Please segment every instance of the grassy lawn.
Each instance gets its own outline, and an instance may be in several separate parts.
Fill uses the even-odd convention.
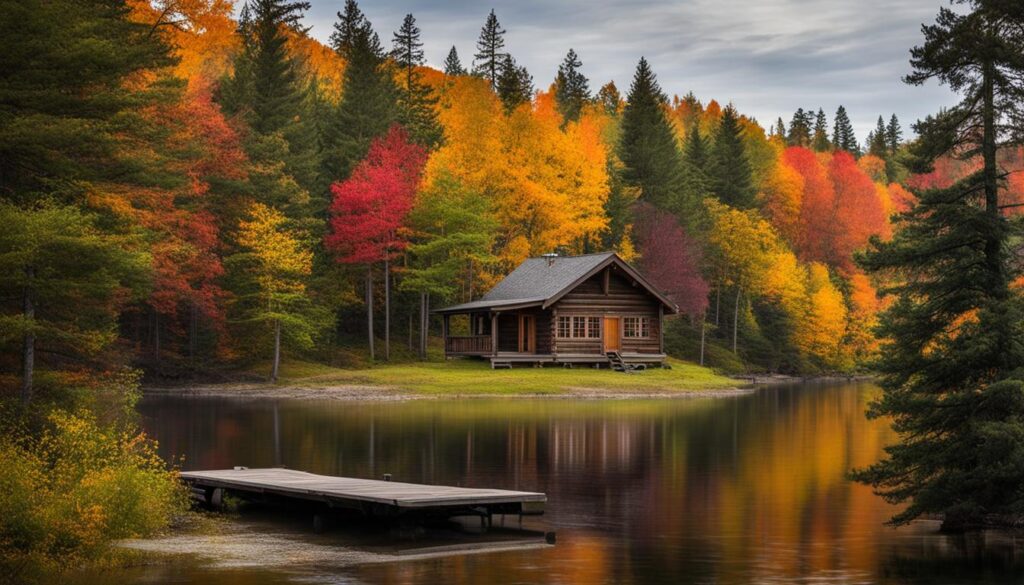
[[[696,391],[735,388],[736,381],[717,374],[711,370],[688,362],[670,360],[672,369],[655,368],[631,374],[581,367],[570,369],[559,367],[518,367],[513,369],[491,370],[487,362],[472,360],[451,360],[446,362],[422,362],[379,365],[362,369],[341,369],[305,361],[290,361],[282,364],[279,383],[283,385],[327,386],[336,385],[372,385],[389,386],[420,393],[435,394],[554,394],[577,388],[629,391]]]

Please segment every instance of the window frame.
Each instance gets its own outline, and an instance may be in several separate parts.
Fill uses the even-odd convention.
[[[565,340],[575,340],[596,341],[602,338],[603,332],[602,317],[593,315],[558,315],[556,323],[556,339]],[[562,324],[566,322],[566,326],[563,330]]]
[[[632,315],[634,316],[623,316],[622,331],[622,337],[625,339],[651,339],[651,331],[650,326],[651,318],[648,316]]]

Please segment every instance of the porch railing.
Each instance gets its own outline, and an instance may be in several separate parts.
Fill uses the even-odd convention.
[[[482,355],[490,354],[492,350],[492,343],[491,336],[486,335],[480,336],[450,336],[445,339],[445,350],[447,354],[459,354]]]

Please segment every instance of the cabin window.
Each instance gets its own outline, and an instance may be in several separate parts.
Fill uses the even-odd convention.
[[[560,316],[557,320],[557,337],[564,338],[600,339],[600,317],[566,316]]]
[[[649,337],[649,317],[625,317],[623,320],[623,336],[627,338],[644,338]]]
[[[557,336],[560,338],[569,338],[571,330],[570,327],[571,318],[566,316],[558,317],[557,326]]]

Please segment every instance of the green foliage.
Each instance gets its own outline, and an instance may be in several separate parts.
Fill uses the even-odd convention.
[[[681,207],[679,199],[682,191],[682,169],[681,158],[675,136],[664,109],[666,99],[646,59],[640,58],[622,116],[621,136],[618,146],[618,154],[623,164],[623,179],[626,184],[639,189],[640,198],[664,209],[673,210]]]
[[[810,146],[812,138],[812,113],[809,111],[804,111],[803,108],[798,108],[794,114],[789,127],[787,141],[790,146],[797,146],[806,147]]]
[[[511,113],[520,105],[532,101],[533,91],[532,77],[524,66],[518,66],[511,55],[506,54],[502,63],[500,75],[497,80],[496,89],[499,97],[504,105],[506,113]]]
[[[443,70],[446,75],[452,76],[465,75],[467,73],[459,58],[458,53],[455,46],[453,44],[445,60]]]
[[[838,150],[844,150],[856,156],[859,154],[860,150],[853,127],[846,110],[844,106],[840,105],[837,110],[834,120],[834,127],[832,143],[834,148]]]
[[[720,201],[739,209],[749,209],[755,206],[755,192],[750,164],[743,142],[738,114],[730,104],[724,111],[709,156],[708,172],[711,190]]]
[[[473,73],[485,78],[490,82],[492,89],[497,89],[499,76],[502,72],[507,53],[503,52],[505,30],[500,26],[493,8],[489,14],[485,23],[481,30],[480,36],[477,42],[477,52],[474,56],[474,62]]]
[[[815,118],[815,123],[811,143],[812,148],[817,152],[826,152],[830,150],[832,146],[828,137],[827,119],[823,110],[820,107]]]
[[[320,186],[325,194],[331,183],[347,178],[355,167],[366,155],[373,139],[383,135],[399,118],[399,89],[395,83],[392,68],[370,23],[363,18],[340,46],[345,51],[340,54],[346,58],[342,97],[334,112],[327,117],[321,139]],[[422,96],[417,96],[415,102],[407,100],[405,105],[407,114],[410,108],[423,106]]]
[[[438,122],[436,110],[437,99],[430,88],[422,83],[416,68],[424,64],[424,57],[419,29],[412,14],[407,14],[399,31],[394,33],[392,56],[401,72],[405,84],[399,91],[397,100],[398,112],[398,122],[406,129],[414,143],[430,148],[437,146],[442,140],[443,130]]]
[[[0,437],[0,569],[9,575],[26,577],[37,571],[66,570],[104,557],[114,540],[151,535],[166,527],[172,518],[185,512],[188,505],[187,491],[157,455],[154,443],[137,431],[102,425],[90,414],[55,411],[49,416],[42,432],[35,435],[11,429],[11,420],[5,421],[5,434]]]
[[[570,49],[563,61],[559,66],[555,81],[555,97],[558,108],[563,117],[563,125],[570,121],[578,121],[584,107],[590,100],[590,90],[588,84],[588,80],[580,71],[582,64],[574,50]]]
[[[412,261],[401,282],[401,289],[425,293],[448,299],[453,297],[460,279],[470,263],[478,267],[488,266],[496,260],[491,251],[498,224],[491,212],[491,202],[482,194],[468,189],[448,174],[440,177],[419,194],[417,204],[410,216],[417,240],[408,248]]]

